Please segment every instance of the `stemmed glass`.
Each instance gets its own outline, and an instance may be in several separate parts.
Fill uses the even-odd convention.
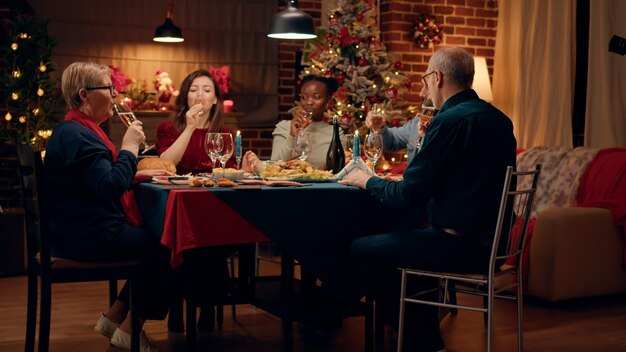
[[[382,153],[383,145],[382,136],[378,133],[371,131],[366,137],[363,144],[363,148],[364,152],[372,164],[372,169],[374,170],[376,164]]]
[[[226,163],[231,157],[234,151],[234,145],[233,141],[232,134],[228,133],[219,133],[218,142],[220,146],[219,150],[217,151],[217,155],[222,165],[222,168],[226,169]]]
[[[120,101],[115,102],[113,106],[114,114],[118,116],[118,117],[126,127],[129,127],[134,121],[138,120],[135,115],[132,111],[130,107],[122,100],[118,100]],[[143,147],[141,154],[143,154],[150,150],[155,148],[155,145],[149,146],[145,141],[141,143]]]
[[[431,117],[433,116],[435,112],[435,108],[433,103],[431,99],[427,99],[423,101],[421,113],[424,115]],[[418,135],[418,137],[415,144],[416,144],[417,151],[420,151],[421,149],[424,138],[424,136],[420,135]]]
[[[206,134],[205,144],[205,148],[208,155],[212,162],[212,169],[216,169],[216,161],[218,158],[218,152],[222,145],[219,142],[219,133],[210,132]]]
[[[301,161],[305,161],[310,153],[312,148],[310,142],[310,134],[302,129],[300,129],[297,134],[295,139],[294,146],[294,151],[298,156]]]

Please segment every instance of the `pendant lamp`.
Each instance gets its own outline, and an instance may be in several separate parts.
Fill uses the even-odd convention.
[[[271,21],[270,30],[267,36],[271,38],[282,39],[309,39],[316,38],[315,30],[312,17],[308,14],[297,9],[297,0],[287,0],[287,8],[273,16]]]
[[[159,42],[174,43],[183,42],[184,40],[181,29],[173,24],[171,19],[173,15],[173,4],[172,0],[168,1],[167,15],[164,24],[156,28],[154,36],[153,41]]]

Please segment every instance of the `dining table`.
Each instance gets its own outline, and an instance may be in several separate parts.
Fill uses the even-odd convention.
[[[386,205],[374,198],[365,190],[332,182],[303,182],[300,186],[278,187],[259,185],[240,185],[234,188],[204,187],[142,183],[134,188],[136,202],[145,227],[162,238],[161,242],[172,250],[171,265],[175,267],[183,262],[183,251],[193,248],[256,243],[271,241],[316,276],[339,297],[347,301],[361,298],[364,291],[359,278],[359,269],[350,264],[348,250],[352,239],[370,234],[381,233],[408,226],[413,221],[408,210]],[[283,316],[283,322],[291,327],[291,320]],[[293,277],[293,270],[281,274]]]

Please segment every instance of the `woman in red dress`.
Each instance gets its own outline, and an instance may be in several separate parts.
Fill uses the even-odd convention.
[[[183,81],[181,85],[180,94],[176,99],[174,117],[171,121],[167,121],[160,124],[157,130],[157,137],[156,148],[161,158],[170,160],[177,165],[177,173],[181,174],[205,172],[211,172],[214,166],[205,149],[205,140],[207,132],[218,132],[231,133],[231,131],[223,126],[222,106],[223,98],[216,80],[208,71],[201,69],[189,74]],[[236,162],[232,159],[227,162],[227,167],[235,167]]]

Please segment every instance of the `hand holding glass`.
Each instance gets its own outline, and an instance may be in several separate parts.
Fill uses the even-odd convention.
[[[433,103],[432,100],[428,99],[423,101],[421,113],[426,116],[431,117],[433,116],[435,112],[435,108]],[[416,143],[417,151],[421,149],[424,138],[424,136],[423,135],[419,135],[417,141],[416,139]],[[424,122],[426,121],[420,121],[420,124]],[[418,132],[419,134],[419,129]]]
[[[129,127],[134,121],[138,120],[135,115],[127,104],[122,100],[121,100],[113,104],[114,114],[118,116],[118,117],[126,127]],[[141,143],[143,147],[141,154],[143,154],[156,147],[153,145],[149,147],[145,141]]]

